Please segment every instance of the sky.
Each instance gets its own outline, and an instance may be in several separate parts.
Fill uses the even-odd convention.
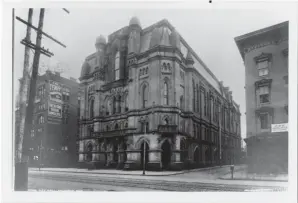
[[[140,19],[142,28],[147,27],[163,19],[167,19],[198,55],[219,80],[224,82],[224,86],[228,86],[233,93],[233,99],[240,105],[241,117],[241,134],[242,138],[246,138],[245,99],[245,68],[234,38],[241,35],[285,21],[289,19],[286,12],[276,12],[276,10],[250,10],[246,9],[238,10],[176,9],[97,9],[87,9],[69,8],[70,14],[58,8],[54,8],[45,10],[44,25],[43,30],[68,47],[64,48],[44,36],[42,40],[42,46],[54,53],[54,56],[50,58],[42,55],[40,61],[40,75],[48,68],[51,70],[62,71],[62,76],[78,78],[80,74],[82,64],[86,57],[95,52],[95,40],[97,36],[102,35],[106,37],[113,32],[127,25],[131,17],[136,16]],[[18,79],[22,76],[22,72],[24,60],[24,46],[19,42],[25,37],[26,27],[22,22],[15,21],[15,53],[14,82],[14,95],[16,95],[19,87]],[[28,9],[16,9],[15,15],[27,21]],[[39,9],[34,9],[33,18],[33,23],[37,28],[39,13]],[[36,33],[32,30],[31,40],[35,42]],[[30,56],[30,62],[33,58],[32,50]]]

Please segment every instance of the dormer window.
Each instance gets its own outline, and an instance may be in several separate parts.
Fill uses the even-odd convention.
[[[119,80],[120,78],[120,52],[118,51],[115,56],[115,80]]]

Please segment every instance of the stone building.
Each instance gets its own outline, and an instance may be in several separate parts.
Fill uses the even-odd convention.
[[[86,58],[82,66],[80,79],[81,85],[79,144],[79,162],[82,167],[111,167],[130,170],[142,168],[144,161],[146,170],[180,170],[184,168],[204,167],[222,164],[237,163],[241,151],[240,136],[240,117],[239,106],[233,101],[232,92],[220,82],[216,78],[192,49],[167,20],[163,20],[143,29],[138,19],[133,16],[128,25],[109,35],[107,41],[102,35],[96,39],[96,52]]]
[[[288,22],[284,22],[279,24],[249,33],[235,38],[236,43],[238,47],[245,65],[245,76],[246,82],[245,86],[246,94],[246,109],[247,137],[245,141],[247,144],[247,153],[249,160],[250,170],[254,172],[282,172],[287,171],[288,161],[288,134],[287,130],[288,116]]]
[[[30,166],[37,166],[41,164],[47,167],[65,167],[76,166],[77,161],[76,152],[76,143],[78,127],[77,123],[79,118],[78,113],[78,102],[77,98],[79,87],[79,83],[73,78],[65,78],[56,72],[46,71],[46,73],[38,76],[36,87],[36,96],[34,102],[34,108],[32,126],[30,134],[24,141],[24,147],[28,153]],[[17,107],[16,112],[16,140],[18,140],[18,132],[20,120],[19,115],[19,110]]]

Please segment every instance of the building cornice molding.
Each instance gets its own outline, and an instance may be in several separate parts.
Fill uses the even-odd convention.
[[[266,53],[262,52],[261,54],[255,57],[254,56],[254,60],[257,64],[257,62],[266,61],[266,60],[270,61],[272,57],[272,54],[270,53]]]
[[[270,86],[272,82],[272,79],[265,79],[265,78],[261,80],[255,82],[255,87],[258,88],[262,86],[266,86],[266,85]]]
[[[279,40],[275,40],[259,43],[255,44],[251,46],[247,47],[243,49],[243,53],[246,54],[257,49],[271,45],[278,45],[284,41],[287,41],[288,39],[289,38],[284,38]]]

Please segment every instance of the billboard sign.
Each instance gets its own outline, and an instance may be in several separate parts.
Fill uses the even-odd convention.
[[[62,88],[60,83],[53,81],[49,81],[50,89],[50,100],[57,102],[62,103],[62,94],[61,92]]]
[[[59,104],[57,104],[49,103],[49,107],[48,112],[49,116],[58,117],[58,118],[62,118],[62,106]]]
[[[279,132],[288,132],[288,123],[283,123],[279,124],[272,124],[271,127],[271,131],[272,133]]]

